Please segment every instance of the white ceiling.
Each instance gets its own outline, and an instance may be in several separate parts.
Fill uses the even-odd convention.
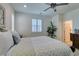
[[[53,15],[54,13],[53,9],[50,9],[45,12],[43,10],[49,7],[50,6],[44,3],[11,3],[12,7],[16,10],[15,11],[19,12],[28,13],[34,14],[38,14],[42,13],[44,15]],[[79,3],[69,3],[68,5],[60,6],[58,6],[56,7],[57,11],[56,13],[65,13],[71,11],[75,9],[78,9],[79,7]],[[27,6],[27,8],[22,7],[26,4]]]

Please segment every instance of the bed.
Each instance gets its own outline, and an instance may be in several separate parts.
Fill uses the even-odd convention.
[[[9,56],[69,56],[73,55],[73,53],[69,47],[70,46],[68,46],[64,43],[58,40],[50,38],[46,36],[41,36],[37,37],[34,37],[22,38],[20,42],[18,42],[20,43],[16,45],[11,48],[6,55]]]

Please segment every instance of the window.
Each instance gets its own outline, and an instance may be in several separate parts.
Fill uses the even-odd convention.
[[[42,32],[42,20],[40,19],[32,19],[32,32]]]

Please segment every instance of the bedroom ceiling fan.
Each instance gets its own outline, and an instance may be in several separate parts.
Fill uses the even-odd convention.
[[[53,12],[56,12],[56,7],[59,6],[68,5],[70,3],[45,3],[50,6],[50,7],[49,7],[42,11],[46,11],[50,9],[51,8],[55,11]]]

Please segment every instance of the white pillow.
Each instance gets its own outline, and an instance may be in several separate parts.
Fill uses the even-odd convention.
[[[0,32],[0,55],[5,55],[7,53],[11,46],[15,45],[14,44],[12,37],[12,36],[11,32],[7,31],[8,32]]]

